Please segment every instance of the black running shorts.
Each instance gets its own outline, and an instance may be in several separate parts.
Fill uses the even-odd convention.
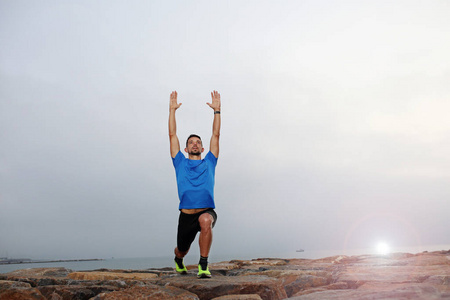
[[[180,211],[178,226],[177,241],[177,247],[179,251],[184,252],[188,251],[198,232],[201,230],[200,225],[198,220],[200,216],[204,213],[209,213],[213,218],[213,222],[212,227],[214,227],[217,219],[217,215],[213,208],[207,208],[209,209],[193,214],[187,214]]]

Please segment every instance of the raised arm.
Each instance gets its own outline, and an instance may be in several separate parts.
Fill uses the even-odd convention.
[[[178,108],[183,104],[181,103],[177,103],[177,92],[173,91],[170,96],[169,118],[169,120],[168,125],[169,129],[170,149],[171,157],[174,158],[180,150],[180,147],[179,140],[176,133],[176,122],[175,113]]]
[[[207,103],[214,111],[214,115],[212,132],[212,136],[210,142],[210,150],[213,155],[217,158],[219,155],[219,139],[220,135],[221,117],[220,112],[221,108],[220,95],[217,91],[213,91],[211,94],[212,99],[212,103]]]

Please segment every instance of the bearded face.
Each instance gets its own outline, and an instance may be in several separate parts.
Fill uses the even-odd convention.
[[[187,142],[187,146],[185,150],[189,155],[196,156],[200,156],[204,149],[202,146],[202,142],[199,138],[195,137],[191,137]]]

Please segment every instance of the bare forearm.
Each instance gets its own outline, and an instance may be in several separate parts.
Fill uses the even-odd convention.
[[[182,105],[182,103],[178,103],[177,96],[177,92],[175,91],[173,91],[170,96],[169,115],[169,136],[176,135],[176,122],[175,113],[178,108]]]
[[[177,136],[176,133],[177,130],[175,114],[176,111],[181,105],[182,104],[177,102],[177,92],[173,91],[170,96],[169,116],[168,127],[169,131],[170,149],[171,155],[173,158],[176,156],[180,149],[179,141]]]
[[[213,136],[219,136],[220,134],[221,117],[220,112],[221,114],[221,108],[220,95],[217,91],[213,91],[211,94],[212,99],[211,103],[206,103],[214,110],[213,131]]]
[[[219,137],[220,135],[221,120],[221,116],[220,113],[216,113],[215,115],[214,113],[213,126],[212,131],[212,135],[215,136]]]
[[[212,135],[210,143],[210,150],[215,157],[218,157],[219,153],[219,141],[220,133],[221,121],[221,117],[220,113],[221,109],[220,95],[217,91],[213,91],[212,93],[211,91],[211,103],[206,103],[213,109],[214,113],[213,126],[212,131]]]
[[[173,109],[171,109],[169,115],[169,120],[168,124],[169,130],[169,136],[171,136],[176,135],[177,128],[176,123],[175,110]]]

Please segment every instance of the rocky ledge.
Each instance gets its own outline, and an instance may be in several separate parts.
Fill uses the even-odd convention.
[[[188,266],[189,271],[187,275],[176,274],[172,268],[137,270],[101,270],[77,272],[62,268],[48,268],[20,270],[0,275],[0,299],[91,299],[95,300],[112,299],[297,299],[445,299],[450,298],[450,251],[444,251],[414,254],[398,253],[385,256],[368,255],[352,256],[337,256],[320,259],[286,259],[262,258],[249,261],[237,260],[210,264],[210,269],[213,275],[212,279],[196,279],[197,266]]]

